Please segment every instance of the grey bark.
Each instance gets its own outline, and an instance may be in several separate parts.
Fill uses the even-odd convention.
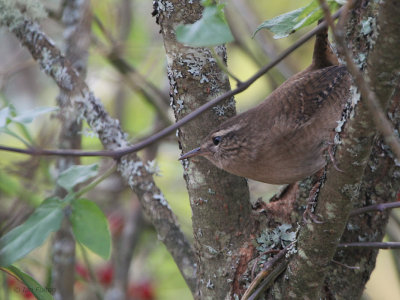
[[[283,299],[292,298],[315,299],[320,297],[325,298],[340,298],[355,299],[360,297],[375,264],[377,250],[365,250],[335,249],[340,239],[347,242],[372,241],[382,241],[387,220],[387,213],[371,213],[347,220],[351,208],[368,205],[373,203],[394,201],[399,186],[398,171],[390,151],[384,145],[372,121],[371,114],[360,99],[344,125],[344,129],[340,136],[343,142],[337,147],[336,159],[344,173],[337,172],[332,166],[328,168],[326,181],[319,195],[316,213],[323,216],[324,224],[311,224],[301,229],[298,241],[299,254],[293,258],[285,274],[287,280],[282,289],[276,289],[277,294],[281,293]],[[397,50],[400,45],[400,37],[394,28],[399,28],[399,18],[395,16],[400,12],[400,7],[396,1],[388,1],[379,4],[372,2],[359,2],[351,17],[347,40],[352,41],[354,56],[359,63],[379,99],[382,107],[386,108],[397,85],[400,54]],[[391,116],[397,116],[391,119],[398,127],[397,101],[392,101]],[[344,265],[359,266],[361,270],[346,268]],[[340,261],[343,265],[332,263],[334,254],[336,261]],[[355,93],[351,100],[356,102],[359,98]],[[366,26],[371,26],[371,30],[365,30]]]
[[[65,27],[64,31],[66,51],[66,56],[73,66],[80,74],[84,78],[86,77],[88,50],[90,44],[91,26],[91,9],[89,0],[83,1],[67,0],[63,8],[62,21]],[[53,243],[53,254],[52,283],[55,292],[54,299],[75,299],[73,294],[75,279],[75,240],[71,229],[71,225],[68,221],[64,220],[60,229],[55,235]],[[66,91],[60,90],[58,102],[60,109],[60,117],[62,126],[59,138],[59,149],[77,149],[81,148],[81,137],[80,133],[82,126],[82,121],[78,119],[79,113],[73,106]],[[57,168],[60,173],[71,166],[79,163],[79,158],[65,157],[57,157]],[[65,191],[61,187],[57,187],[55,194],[62,199],[65,195]]]
[[[236,274],[239,266],[251,251],[247,248],[245,243],[249,238],[251,220],[250,215],[251,210],[249,200],[249,194],[246,181],[216,168],[203,158],[183,162],[184,174],[189,194],[192,211],[193,233],[198,265],[196,298],[207,299],[219,299],[230,298],[237,285]],[[174,29],[177,24],[191,24],[201,17],[202,7],[198,1],[186,2],[176,1],[156,1],[155,7],[158,21],[161,27],[168,64],[168,75],[170,82],[171,103],[177,121],[209,100],[230,89],[228,78],[219,68],[208,49],[186,47],[176,41]],[[186,151],[198,146],[200,142],[209,131],[228,118],[235,114],[235,105],[233,99],[229,99],[200,116],[196,119],[179,129],[178,134],[181,148]],[[225,47],[217,47],[216,51],[224,61],[226,54]]]

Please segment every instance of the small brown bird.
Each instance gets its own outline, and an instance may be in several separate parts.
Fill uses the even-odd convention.
[[[332,141],[334,130],[340,118],[349,93],[350,77],[344,66],[338,66],[337,59],[332,52],[327,37],[326,30],[317,35],[315,44],[312,64],[305,70],[291,77],[272,93],[259,105],[224,122],[204,139],[201,146],[181,156],[180,160],[196,156],[202,156],[206,158],[218,167],[236,175],[272,184],[283,184],[295,182],[313,174],[325,166],[326,162],[323,153]]]

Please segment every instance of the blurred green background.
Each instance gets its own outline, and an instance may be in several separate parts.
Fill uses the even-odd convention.
[[[87,82],[90,88],[103,103],[110,114],[120,120],[122,128],[129,134],[132,141],[137,141],[157,130],[157,116],[154,109],[139,92],[130,89],[122,76],[110,64],[106,57],[112,46],[97,25],[93,24],[93,42],[90,49]],[[227,45],[229,70],[242,80],[246,80],[269,61],[262,48],[264,40],[275,48],[276,53],[289,46],[311,27],[305,28],[285,39],[273,40],[270,34],[262,31],[252,40],[252,33],[262,21],[305,5],[309,2],[301,0],[261,1],[232,1],[226,1],[227,18],[234,32],[243,42],[247,50],[239,42]],[[47,196],[51,193],[54,186],[54,158],[33,158],[1,151],[0,162],[0,229],[4,235],[4,224],[18,224]],[[40,106],[54,106],[59,89],[47,76],[43,74],[27,52],[10,33],[1,27],[0,32],[0,109],[11,103],[19,113]],[[191,299],[191,295],[173,261],[149,224],[145,223],[141,231],[140,241],[135,251],[130,273],[131,289],[149,289],[148,299]],[[168,96],[169,85],[166,73],[166,59],[159,27],[152,16],[152,0],[131,0],[131,22],[126,39],[121,41],[123,56],[139,73]],[[171,136],[161,141],[154,149],[141,151],[140,156],[151,158],[155,152],[161,175],[154,178],[178,218],[184,232],[191,239],[191,212],[181,165],[177,159],[180,154],[175,136]],[[244,111],[263,100],[276,86],[282,83],[287,75],[304,69],[311,61],[313,42],[311,41],[294,52],[284,63],[290,72],[284,74],[275,68],[269,76],[264,76],[248,89],[236,97],[238,113]],[[135,201],[134,196],[120,181],[118,176],[111,176],[87,196],[100,205],[114,227],[114,238],[118,240],[118,228],[123,227],[124,218],[131,207],[131,201]],[[378,259],[378,263],[365,292],[365,299],[400,299],[399,277],[390,250],[381,250]],[[35,120],[25,128],[38,147],[57,148],[59,121],[50,114]],[[112,36],[118,37],[121,31],[121,0],[92,0],[93,12]],[[40,283],[45,284],[50,261],[50,240],[16,264],[33,275]],[[107,289],[112,273],[108,264],[95,255],[90,253],[90,258],[103,290]],[[41,22],[43,30],[62,48],[63,44],[63,29],[58,18],[48,18]],[[254,182],[250,182],[252,200],[262,197],[269,198],[279,187]],[[100,143],[85,125],[82,135],[84,149],[101,149]],[[83,278],[76,281],[75,291],[78,299],[86,299],[90,293],[90,284]],[[16,283],[9,282],[4,273],[0,273],[4,289],[9,289],[9,299],[26,299],[27,295],[13,292]],[[24,148],[22,143],[11,137],[0,133],[0,144]],[[49,11],[59,11],[61,1],[44,1]],[[79,248],[77,254],[78,267],[85,268]],[[82,163],[102,162],[97,158],[83,158]],[[11,127],[17,132],[22,132],[20,127]],[[0,293],[0,299],[7,293]]]

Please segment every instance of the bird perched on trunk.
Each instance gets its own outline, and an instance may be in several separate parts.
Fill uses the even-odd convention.
[[[316,35],[312,64],[305,70],[291,77],[275,90],[259,105],[222,123],[219,127],[211,131],[199,147],[181,156],[180,160],[201,155],[218,167],[236,175],[272,184],[283,184],[295,182],[313,174],[325,166],[326,160],[323,155],[328,146],[333,140],[334,130],[340,118],[349,93],[350,81],[350,76],[344,66],[339,66],[336,56],[332,53],[327,36],[327,28]]]

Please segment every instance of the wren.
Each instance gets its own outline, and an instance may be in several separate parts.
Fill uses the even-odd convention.
[[[208,134],[199,147],[181,156],[180,160],[197,156],[203,156],[218,167],[236,175],[271,184],[284,184],[293,183],[313,174],[325,166],[326,162],[324,152],[333,139],[334,133],[348,97],[350,85],[350,76],[344,66],[339,66],[336,56],[332,53],[327,36],[327,29],[317,34],[314,50],[312,63],[307,69],[291,77],[275,90],[259,105],[247,111],[229,119]]]

